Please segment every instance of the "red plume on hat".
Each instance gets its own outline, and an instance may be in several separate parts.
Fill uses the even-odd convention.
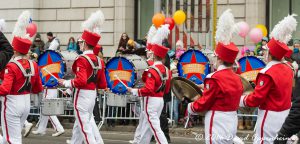
[[[26,33],[26,28],[29,24],[31,16],[30,12],[28,11],[23,11],[21,15],[19,16],[15,26],[12,35],[13,33],[14,39],[13,37],[12,45],[15,51],[19,52],[23,54],[27,54],[29,50],[32,43],[30,39],[29,34]]]
[[[298,15],[294,14],[291,14],[293,15],[289,15],[282,20],[276,25],[275,26],[270,35],[271,36],[271,40],[267,43],[267,48],[269,49],[269,53],[273,56],[278,60],[281,60],[289,51],[289,49],[287,45],[285,44],[292,38],[292,34],[294,30],[295,31],[297,26],[297,22],[295,18],[294,17]]]
[[[159,28],[158,29],[152,40],[151,39],[152,46],[151,50],[153,51],[154,55],[158,56],[159,57],[164,58],[166,55],[169,49],[162,45],[163,40],[167,38],[170,32],[169,28],[169,24],[165,24],[163,25]]]
[[[217,43],[217,46],[215,50],[215,54],[223,61],[230,63],[234,63],[236,58],[239,51],[238,49],[232,41],[231,43],[231,40],[232,36],[236,29],[235,30],[235,25],[234,18],[233,14],[232,14],[230,9],[227,9],[227,10],[223,12],[218,21],[216,35],[215,39]]]
[[[103,24],[105,20],[104,14],[103,14],[101,10],[99,10],[95,12],[91,14],[91,15],[87,20],[82,23],[82,28],[84,32],[83,33],[81,37],[81,40],[85,41],[88,44],[95,47],[100,39],[101,38],[100,33],[101,35],[101,27]]]
[[[152,25],[149,30],[147,34],[147,41],[146,50],[149,50],[147,51],[151,50],[152,46],[152,41],[151,43],[152,39],[156,33],[157,31],[156,27],[153,25]]]

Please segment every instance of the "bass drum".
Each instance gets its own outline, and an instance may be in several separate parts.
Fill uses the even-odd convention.
[[[40,75],[42,82],[43,85],[49,87],[54,87],[58,85],[58,81],[52,76],[48,73],[49,72],[51,73],[58,78],[63,78],[65,74],[66,66],[66,65],[61,54],[58,52],[51,50],[46,50],[45,52],[38,57],[38,65],[40,69]],[[44,69],[48,70],[48,72],[46,72]]]
[[[74,62],[79,55],[78,56],[77,52],[73,51],[61,51],[61,55],[63,56],[64,61],[66,64],[66,72],[64,78],[65,79],[73,79],[75,76],[73,72],[72,71],[72,66]]]
[[[134,55],[124,55],[120,57],[114,57],[109,60],[106,64],[106,68],[105,71],[107,84],[111,91],[116,94],[126,94],[127,90],[125,86],[116,78],[116,76],[125,84],[129,87],[141,87],[144,85],[142,81],[142,75],[145,70],[148,66],[147,62],[142,58],[140,56]]]
[[[180,56],[179,61],[177,67],[179,76],[187,79],[197,84],[202,84],[207,75],[211,72],[211,68],[209,60],[201,51],[197,50],[188,50]]]

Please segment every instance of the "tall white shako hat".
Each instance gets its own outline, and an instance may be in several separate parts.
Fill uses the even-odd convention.
[[[26,28],[29,24],[30,23],[31,15],[29,11],[23,11],[21,15],[19,16],[14,28],[13,33],[12,33],[14,37],[12,43],[13,49],[16,51],[21,53],[22,54],[27,54],[29,50],[32,43],[30,39],[30,37],[28,33],[27,35]]]
[[[267,44],[266,46],[269,51],[269,53],[273,56],[278,60],[280,60],[286,55],[290,55],[290,50],[287,45],[288,41],[292,38],[292,34],[294,30],[295,31],[297,26],[297,22],[295,18],[293,18],[297,15],[293,14],[291,15],[289,15],[279,22],[273,29],[270,35],[271,39]]]

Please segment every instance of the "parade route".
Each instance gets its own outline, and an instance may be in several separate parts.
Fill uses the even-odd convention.
[[[31,133],[27,138],[23,138],[23,143],[26,144],[42,144],[40,143],[47,144],[66,144],[66,140],[71,138],[71,129],[67,129],[65,133],[59,137],[54,138],[50,135],[54,132],[52,129],[47,129],[47,134],[42,136],[38,135],[34,135]],[[105,144],[129,144],[129,142],[128,141],[132,139],[134,134],[133,132],[129,132],[109,131],[100,131]],[[197,143],[198,144],[204,144],[204,140],[196,141],[196,139],[191,136],[177,136],[171,135],[172,144],[193,144]],[[249,144],[252,142],[245,142],[245,144]],[[153,141],[152,144],[156,144]]]
[[[66,144],[66,140],[71,138],[71,130],[69,129],[66,130],[65,134],[64,134],[59,137],[54,138],[50,135],[55,131],[48,129],[47,132],[47,134],[42,136],[30,134],[27,138],[23,138],[23,143],[26,144],[42,144],[40,143],[47,144]],[[108,131],[101,131],[101,134],[105,144],[129,144],[128,141],[132,139],[134,133],[132,132],[118,132],[112,131],[114,132]],[[192,144],[199,143],[194,138],[188,137],[182,137],[172,136],[172,144]],[[201,144],[205,142],[204,141],[200,141]]]

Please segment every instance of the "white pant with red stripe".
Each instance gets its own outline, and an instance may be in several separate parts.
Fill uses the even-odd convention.
[[[289,109],[284,111],[278,112],[267,110],[260,110],[259,108],[258,113],[258,115],[256,124],[256,128],[255,131],[256,131],[254,139],[254,144],[272,144],[276,137],[278,132],[282,126],[289,112]]]
[[[143,130],[145,125],[147,125],[147,121],[145,120],[144,122],[145,117],[144,108],[144,100],[141,96],[140,104],[141,106],[141,110],[139,118],[139,123],[135,131],[134,140],[132,140],[136,143],[139,143],[141,136]]]
[[[90,122],[92,124],[92,128],[95,139],[97,144],[104,144],[103,140],[98,129],[98,127],[95,122],[94,117],[93,115]],[[84,137],[80,136],[80,137],[73,138],[76,139],[76,143],[80,144],[84,143]],[[78,124],[79,123],[75,123],[73,127],[73,130],[76,126],[76,128],[80,128]]]
[[[2,104],[1,121],[3,136],[3,142],[4,144],[8,143],[15,144],[21,144],[22,142],[22,136],[21,132],[23,127],[23,125],[30,111],[30,94],[25,94],[27,95],[7,95],[7,96],[3,98]]]
[[[58,116],[45,116],[41,114],[40,117],[39,123],[37,131],[41,133],[45,133],[46,131],[47,126],[48,122],[49,119],[53,127],[56,131],[64,131],[64,129],[60,122],[59,121],[57,117]],[[57,98],[58,93],[57,90],[58,89],[47,89],[47,87],[44,91],[43,98],[46,99]]]
[[[233,139],[236,135],[237,131],[237,122],[238,120],[236,111],[225,112],[221,111],[215,111],[209,110],[211,111],[207,111],[205,115],[205,140],[206,144],[231,144],[233,143]]]
[[[167,140],[160,126],[160,120],[159,118],[161,114],[164,104],[164,102],[163,97],[146,97],[145,99],[144,116],[142,124],[144,124],[141,135],[139,143],[142,144],[149,144],[151,140],[152,135],[154,135],[155,138],[157,143],[162,144],[168,144]]]
[[[103,142],[102,137],[101,139],[100,133],[95,133],[95,128],[99,132],[95,123],[95,122],[92,117],[93,115],[93,109],[95,104],[96,92],[95,90],[89,90],[75,89],[74,98],[74,109],[76,121],[75,121],[72,134],[71,143],[72,144],[82,144],[82,140],[83,140],[85,144],[102,144]]]

